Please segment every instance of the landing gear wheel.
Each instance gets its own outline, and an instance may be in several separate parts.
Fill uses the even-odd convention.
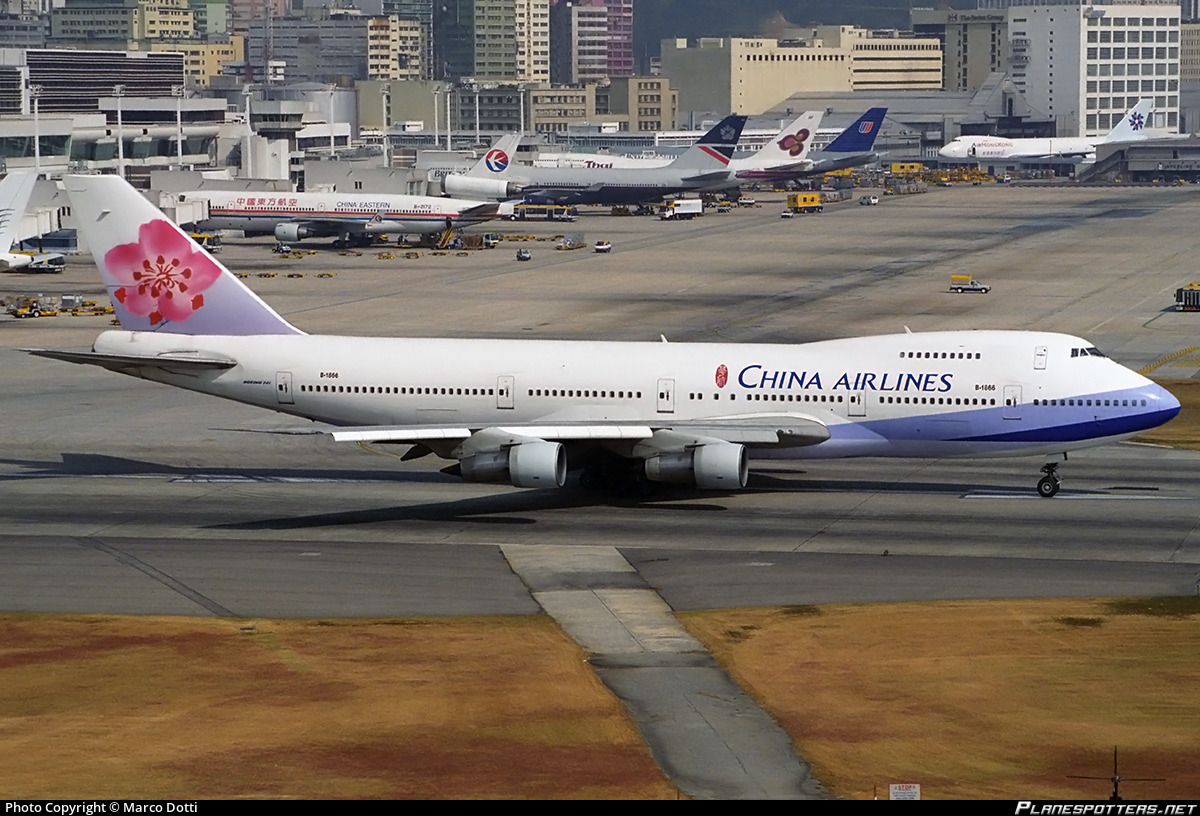
[[[1061,480],[1056,473],[1059,463],[1055,462],[1050,462],[1045,464],[1041,470],[1044,476],[1037,484],[1038,494],[1044,498],[1051,498],[1055,496],[1060,488]]]
[[[1060,488],[1060,481],[1056,478],[1047,476],[1038,481],[1037,488],[1039,495],[1044,498],[1051,498],[1055,496]]]

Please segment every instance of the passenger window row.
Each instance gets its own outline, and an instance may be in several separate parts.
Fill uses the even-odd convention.
[[[981,359],[981,353],[975,352],[928,352],[910,352],[901,351],[899,356],[903,359]]]
[[[879,404],[920,404],[989,406],[997,405],[995,399],[933,397],[913,397],[879,396]]]
[[[620,399],[639,399],[643,396],[641,391],[623,391],[576,389],[528,389],[528,396],[532,397],[573,398]]]
[[[1105,407],[1130,407],[1132,402],[1132,407],[1145,407],[1148,402],[1144,399],[1140,400],[1094,399],[1060,399],[1040,400],[1036,399],[1032,401],[1034,405],[1049,406]]]
[[[390,386],[358,386],[322,384],[318,385],[300,385],[301,392],[340,393],[397,394],[402,395],[439,395],[480,396],[493,396],[496,391],[492,388],[402,387]]]

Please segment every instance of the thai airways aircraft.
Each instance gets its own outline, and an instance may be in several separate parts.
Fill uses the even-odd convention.
[[[822,111],[804,113],[788,124],[774,137],[748,157],[732,158],[727,166],[734,178],[740,180],[775,179],[771,174],[808,169],[814,164],[807,157],[822,116]],[[641,169],[661,168],[669,165],[673,159],[660,157],[634,157],[618,155],[575,153],[546,153],[533,163],[535,167],[568,167],[602,169],[622,168]]]
[[[292,242],[311,237],[336,237],[340,242],[350,243],[374,234],[425,234],[442,232],[481,223],[499,217],[499,207],[493,202],[457,200],[439,197],[386,194],[231,192],[201,190],[177,194],[180,202],[202,199],[208,202],[209,218],[194,225],[200,230],[241,229],[249,235],[273,235],[281,242]]]
[[[1141,99],[1106,136],[1097,137],[1029,138],[1011,139],[993,136],[959,136],[939,150],[939,155],[946,158],[965,159],[1025,159],[1034,160],[1095,158],[1096,145],[1114,142],[1138,141],[1149,138],[1144,130],[1147,119],[1152,109],[1152,99]]]
[[[732,178],[729,163],[747,117],[732,115],[722,120],[682,155],[664,167],[647,169],[563,168],[515,166],[511,159],[520,136],[516,134],[505,137],[465,174],[450,174],[443,179],[443,188],[448,195],[530,200],[566,204],[626,204],[659,199],[672,194],[709,189]]]
[[[582,486],[640,486],[656,481],[729,491],[747,485],[748,459],[821,459],[847,457],[1045,456],[1048,461],[1037,491],[1048,498],[1059,491],[1058,462],[1069,451],[1124,439],[1165,422],[1179,413],[1179,402],[1161,387],[1107,358],[1084,339],[1063,334],[1019,331],[949,331],[855,338],[794,345],[356,337],[308,335],[285,320],[118,176],[67,176],[63,183],[123,327],[100,334],[89,352],[29,350],[40,356],[81,363],[330,424],[334,440],[410,445],[404,459],[431,454],[457,462],[450,470],[470,482],[507,482],[519,487],[563,487],[568,470],[581,469]]]
[[[30,266],[36,259],[33,255],[11,252],[12,246],[17,239],[17,232],[36,183],[36,174],[27,172],[10,172],[0,183],[0,271],[9,271]]]
[[[729,166],[737,182],[781,182],[822,174],[836,170],[864,165],[878,160],[880,154],[873,152],[873,146],[888,108],[872,108],[843,131],[821,151],[810,154],[809,149],[822,116],[820,112],[807,112],[783,129],[778,135],[750,157],[731,159]],[[534,166],[637,168],[665,167],[670,160],[659,157],[635,157],[608,155],[563,153],[543,155]],[[715,187],[727,186],[729,180],[722,180]]]

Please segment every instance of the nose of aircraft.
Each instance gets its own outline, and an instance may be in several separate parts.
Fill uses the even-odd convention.
[[[1164,388],[1156,384],[1152,384],[1150,392],[1150,398],[1156,401],[1158,407],[1157,410],[1161,417],[1160,424],[1164,423],[1178,415],[1181,409],[1180,403],[1176,397]]]
[[[939,156],[947,158],[961,158],[962,156],[960,149],[961,145],[955,141],[947,144],[939,150]]]

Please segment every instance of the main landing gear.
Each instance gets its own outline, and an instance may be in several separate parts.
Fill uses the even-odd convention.
[[[1042,473],[1047,474],[1037,482],[1037,490],[1039,495],[1044,498],[1052,498],[1057,494],[1060,488],[1061,480],[1057,474],[1058,462],[1051,462],[1045,464],[1041,470]]]

